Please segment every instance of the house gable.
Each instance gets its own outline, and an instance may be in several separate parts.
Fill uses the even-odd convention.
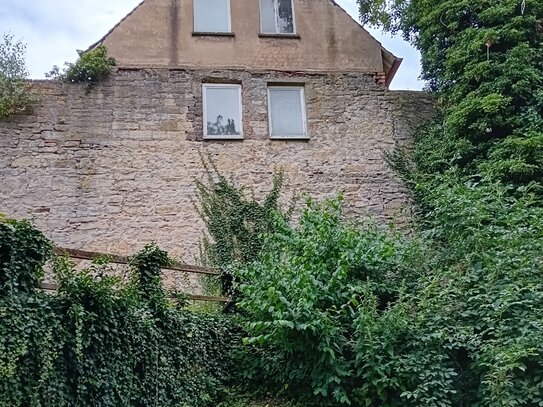
[[[296,23],[295,36],[266,36],[260,34],[260,13],[258,0],[231,0],[231,21],[232,33],[221,35],[203,35],[194,32],[193,13],[193,0],[145,0],[96,44],[105,44],[121,66],[193,67],[320,72],[324,71],[363,72],[383,75],[389,83],[401,60],[390,53],[339,6],[333,0],[294,0],[294,12]]]

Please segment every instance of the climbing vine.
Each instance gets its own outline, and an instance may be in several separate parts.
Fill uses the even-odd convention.
[[[206,226],[207,233],[202,240],[202,261],[205,265],[218,268],[222,273],[221,278],[223,294],[230,295],[232,291],[232,276],[229,268],[236,263],[248,263],[257,257],[262,247],[262,237],[264,233],[271,232],[275,224],[276,216],[288,217],[287,213],[280,212],[279,201],[284,176],[279,172],[273,178],[271,190],[261,202],[249,197],[246,190],[227,178],[219,172],[213,162],[202,157],[202,161],[206,170],[206,179],[196,181],[197,193],[197,198],[196,206]]]

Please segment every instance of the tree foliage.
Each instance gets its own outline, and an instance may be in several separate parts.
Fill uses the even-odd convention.
[[[420,132],[416,137],[413,151],[396,153],[390,160],[412,190],[418,210],[417,225],[438,255],[433,261],[436,267],[428,280],[421,285],[421,294],[413,297],[420,325],[411,325],[400,332],[395,345],[406,352],[397,359],[412,358],[418,338],[435,338],[439,357],[455,370],[448,383],[441,381],[442,389],[450,392],[427,405],[466,406],[536,406],[543,403],[542,370],[543,350],[541,346],[543,283],[541,278],[543,243],[541,188],[543,181],[542,94],[539,89],[543,78],[542,28],[543,4],[538,1],[403,1],[393,2],[360,0],[363,18],[393,31],[400,31],[420,49],[423,61],[423,76],[440,98],[443,114],[436,124]],[[374,345],[385,344],[391,346],[379,331],[383,317],[389,318],[388,313],[375,315],[377,330],[370,330]],[[408,390],[404,395],[420,400],[421,391]],[[385,362],[395,368],[394,358],[387,356]],[[390,379],[386,374],[382,374],[383,383]],[[394,317],[401,328],[403,321]]]
[[[543,182],[543,10],[543,4],[540,0],[469,1],[445,0],[358,0],[363,21],[381,26],[393,32],[400,32],[418,48],[422,57],[422,78],[428,81],[430,89],[439,93],[443,110],[443,118],[438,130],[429,136],[435,139],[434,143],[420,143],[421,156],[429,154],[435,157],[433,170],[444,170],[451,166],[462,168],[465,174],[477,174],[518,186],[533,184],[541,190]],[[427,163],[431,160],[426,159],[421,161]]]
[[[26,112],[33,106],[37,99],[29,83],[25,80],[28,76],[25,59],[26,49],[26,45],[19,40],[16,40],[10,33],[4,33],[1,39],[0,46],[0,118],[6,118],[12,115]]]

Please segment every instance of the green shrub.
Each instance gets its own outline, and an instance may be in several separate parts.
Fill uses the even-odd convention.
[[[306,405],[339,405],[346,404],[391,407],[408,406],[536,406],[543,403],[543,283],[541,276],[543,261],[543,212],[536,194],[513,194],[500,184],[488,181],[470,182],[451,170],[421,193],[436,209],[426,213],[423,234],[410,240],[370,224],[354,225],[342,220],[339,201],[327,202],[322,208],[311,202],[294,229],[279,217],[275,233],[265,236],[262,254],[256,261],[238,270],[241,282],[239,306],[246,320],[247,342],[255,358],[249,361],[248,372],[254,378],[305,400]]]
[[[383,312],[377,312],[372,305],[360,315],[357,354],[361,364],[358,369],[368,385],[361,388],[360,394],[376,403],[375,395],[379,395],[379,405],[480,406],[535,406],[543,404],[543,282],[541,275],[543,260],[543,212],[538,197],[529,193],[515,194],[499,183],[486,181],[470,182],[451,170],[431,184],[419,185],[423,196],[434,209],[425,214],[425,232],[436,253],[431,260],[432,267],[419,286],[419,290],[409,293],[398,303]]]
[[[91,50],[81,53],[80,58],[74,63],[66,63],[66,68],[62,73],[56,65],[46,76],[67,81],[71,83],[83,83],[87,85],[87,89],[108,78],[116,64],[115,58],[108,57],[108,52],[106,46],[99,46]]]
[[[306,396],[306,402],[335,405],[353,403],[352,391],[356,382],[355,332],[357,319],[364,300],[370,294],[375,297],[380,309],[384,309],[396,302],[402,291],[412,286],[417,276],[415,265],[421,255],[420,248],[415,242],[409,243],[402,238],[371,223],[358,227],[343,220],[341,214],[341,200],[325,202],[322,207],[310,201],[304,210],[298,226],[292,228],[283,218],[278,217],[275,232],[266,236],[262,252],[258,260],[237,270],[240,280],[246,282],[240,286],[241,299],[238,305],[247,319],[246,328],[249,334],[246,343],[254,347],[257,356],[249,370],[251,375],[264,381],[274,383],[278,388],[291,389],[294,394]]]
[[[216,314],[201,314],[190,312],[167,300],[156,272],[168,261],[167,254],[154,246],[148,246],[134,258],[133,275],[128,283],[106,275],[103,265],[97,264],[79,273],[66,259],[57,259],[52,263],[60,285],[57,294],[45,294],[34,289],[41,269],[50,252],[51,245],[41,234],[26,223],[10,222],[0,224],[0,275],[8,290],[0,290],[0,406],[151,406],[215,406],[235,372],[233,356],[239,340],[238,329],[232,319]]]
[[[0,43],[0,118],[6,118],[12,115],[27,112],[37,101],[37,97],[26,79],[28,76],[25,61],[26,46],[20,41],[15,41],[13,36],[8,33],[4,34]]]

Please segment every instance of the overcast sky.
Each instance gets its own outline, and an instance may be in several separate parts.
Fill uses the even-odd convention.
[[[27,62],[32,78],[43,78],[45,72],[49,72],[54,65],[63,65],[64,61],[74,61],[77,57],[76,49],[85,49],[103,36],[112,27],[138,4],[141,0],[0,0],[0,33],[8,31],[27,43]],[[389,50],[399,57],[405,59],[392,84],[392,89],[419,89],[424,85],[418,79],[420,72],[419,54],[400,38],[392,38],[372,30],[372,34]],[[357,18],[357,8],[355,0],[337,0],[353,17]]]

